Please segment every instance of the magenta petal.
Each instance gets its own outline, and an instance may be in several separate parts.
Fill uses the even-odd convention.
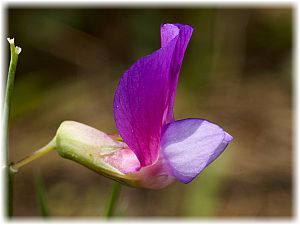
[[[142,166],[150,165],[157,160],[160,143],[161,129],[164,124],[173,119],[173,107],[177,81],[178,76],[186,47],[191,36],[192,30],[191,26],[181,25],[173,25],[168,28],[169,25],[162,25],[162,41],[163,47],[150,55],[140,59],[127,70],[121,79],[115,94],[114,105],[114,115],[117,128],[120,134],[129,147],[134,151]],[[170,37],[169,29],[173,30],[177,28],[177,34],[174,30]]]
[[[194,179],[199,173],[211,163],[224,151],[228,144],[233,138],[220,127],[206,120],[200,119],[185,119],[170,123],[165,127],[161,142],[161,151],[171,170],[173,175],[180,181],[184,183],[188,183]]]
[[[163,47],[167,45],[170,41],[177,37],[178,38],[173,56],[171,64],[172,65],[170,75],[170,82],[169,105],[165,120],[165,124],[174,121],[173,111],[175,99],[177,83],[184,55],[186,49],[190,39],[192,35],[193,29],[190,25],[174,24],[163,24],[161,27],[161,46]]]
[[[180,31],[179,27],[173,24],[162,24],[160,29],[161,37],[161,47],[165,47],[170,41],[179,35],[179,31]]]

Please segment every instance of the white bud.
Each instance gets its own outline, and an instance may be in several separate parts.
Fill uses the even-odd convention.
[[[22,49],[20,47],[16,46],[15,48],[15,52],[16,54],[20,54]]]
[[[10,44],[14,44],[14,38],[7,38],[7,40],[9,43]]]

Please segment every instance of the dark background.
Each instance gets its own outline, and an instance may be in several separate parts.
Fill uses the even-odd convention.
[[[131,216],[188,217],[289,217],[293,216],[292,141],[292,65],[293,11],[291,7],[232,8],[191,6],[187,8],[125,8],[121,9],[99,8],[25,8],[9,6],[7,10],[8,36],[16,38],[16,44],[22,47],[17,70],[13,99],[10,136],[11,160],[16,161],[44,145],[53,137],[60,123],[65,120],[75,120],[92,126],[108,133],[116,132],[112,111],[113,97],[119,78],[137,59],[150,53],[159,48],[160,42],[159,28],[161,23],[190,23],[195,30],[187,50],[179,80],[175,105],[175,115],[177,119],[192,117],[205,118],[218,124],[234,136],[234,140],[223,154],[191,183],[187,185],[177,182],[162,190],[155,191],[123,187],[116,215],[127,217]],[[61,158],[53,152],[23,168],[15,177],[14,214],[18,217],[40,216],[34,188],[35,177],[41,176],[44,181],[49,210],[52,217],[93,217],[103,215],[113,182],[73,162]]]

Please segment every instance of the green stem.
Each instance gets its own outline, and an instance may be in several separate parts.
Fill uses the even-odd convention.
[[[8,139],[9,121],[11,102],[11,98],[13,90],[15,74],[18,60],[18,56],[21,52],[21,48],[15,46],[14,43],[14,39],[8,39],[10,45],[10,49],[11,55],[9,68],[5,95],[3,113],[2,127],[3,133],[3,148],[5,152],[5,161],[7,168],[9,165],[9,152]],[[9,218],[12,217],[13,209],[13,193],[12,195],[13,189],[13,174],[7,169],[5,173],[6,181],[5,180],[6,186],[6,199],[7,215]]]
[[[44,183],[42,178],[40,174],[37,174],[35,177],[35,181],[34,183],[36,192],[37,204],[39,208],[41,215],[45,218],[49,217],[49,212],[47,200],[46,191]]]
[[[14,173],[10,171],[9,167],[7,167],[5,171],[6,171],[7,187],[7,198],[6,196],[7,204],[7,215],[9,218],[12,217],[13,213],[13,187]]]
[[[10,169],[10,171],[14,173],[18,172],[19,169],[27,164],[40,157],[48,153],[53,150],[55,150],[56,146],[56,139],[54,138],[45,146],[38,150],[34,152],[30,155],[26,157],[14,164],[11,164]]]
[[[3,141],[4,149],[6,149],[5,154],[6,162],[8,166],[9,163],[8,145],[7,143],[8,139],[9,119],[11,103],[11,98],[13,90],[14,85],[14,81],[15,75],[18,59],[18,55],[20,54],[21,50],[19,47],[15,47],[13,39],[8,39],[8,40],[10,44],[10,49],[11,55],[9,68],[7,81],[5,97],[4,103],[3,114],[3,134],[4,136]]]
[[[108,209],[107,207],[106,217],[109,218],[113,217],[113,215],[116,205],[120,192],[121,188],[121,184],[118,182],[114,182],[112,188],[111,195],[109,200]]]

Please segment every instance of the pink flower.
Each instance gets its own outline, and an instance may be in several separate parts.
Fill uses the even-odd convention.
[[[205,168],[217,158],[233,138],[220,127],[204,119],[192,118],[175,121],[173,114],[174,103],[178,78],[185,51],[193,31],[192,26],[179,24],[163,24],[161,28],[161,48],[153,53],[140,59],[131,66],[122,77],[116,90],[113,109],[117,128],[123,141],[88,126],[74,122],[66,122],[62,124],[57,133],[58,149],[61,155],[76,161],[108,177],[133,186],[157,189],[165,187],[177,179],[184,183],[189,183]]]

